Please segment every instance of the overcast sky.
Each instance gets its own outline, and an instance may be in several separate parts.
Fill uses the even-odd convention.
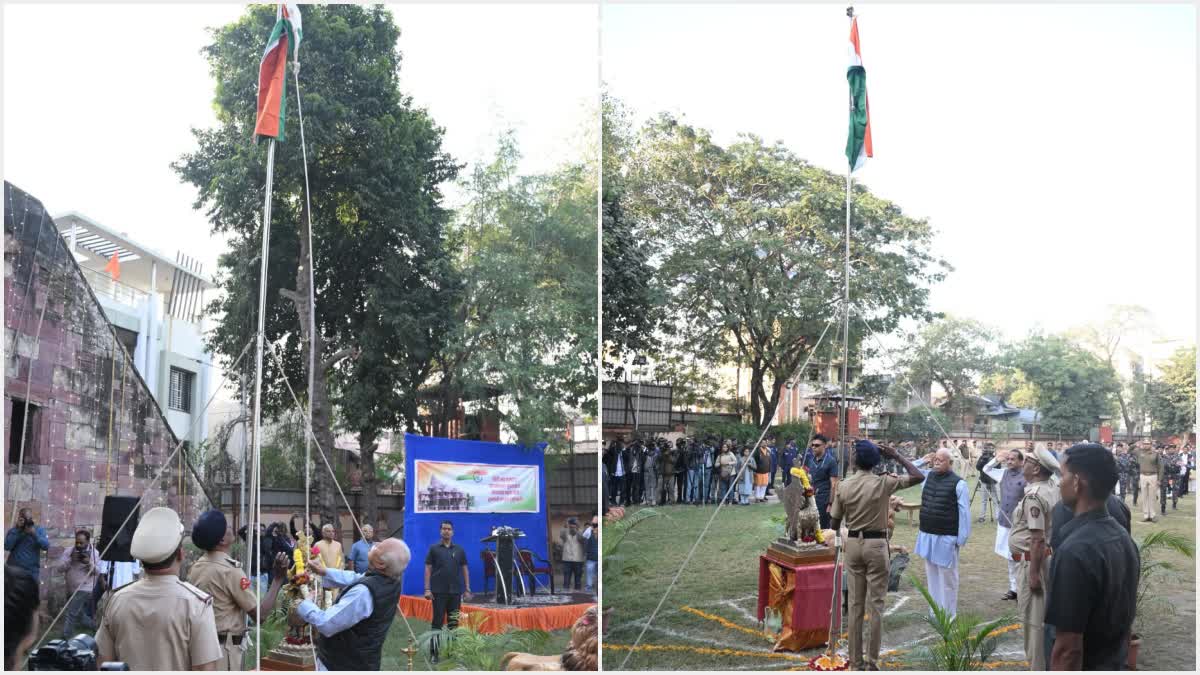
[[[1016,338],[1037,325],[1054,332],[1103,314],[1106,304],[1141,304],[1152,310],[1165,338],[1196,339],[1196,13],[1191,5],[1092,6],[870,5],[858,7],[861,48],[867,76],[875,155],[854,177],[913,216],[927,218],[936,230],[935,251],[957,269],[932,292],[933,309],[984,320]],[[722,144],[742,131],[781,141],[816,165],[844,173],[848,94],[845,76],[849,23],[841,5],[605,5],[602,18],[602,73],[608,89],[642,119],[665,109],[710,130]]]
[[[163,5],[4,5],[3,177],[41,200],[53,215],[75,209],[171,257],[180,249],[201,260],[210,274],[225,243],[211,237],[203,213],[191,210],[196,191],[178,180],[168,164],[196,147],[189,129],[216,126],[212,103],[214,84],[199,50],[210,42],[206,29],[234,21],[246,5]],[[598,16],[596,6],[430,5],[389,5],[401,30],[401,87],[445,129],[445,147],[458,161],[471,163],[490,157],[497,135],[507,127],[515,127],[525,159],[523,170],[537,172],[578,156],[584,131],[598,126]]]

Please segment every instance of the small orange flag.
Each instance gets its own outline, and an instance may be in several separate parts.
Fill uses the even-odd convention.
[[[114,252],[109,262],[104,269],[104,271],[110,273],[110,274],[114,280],[119,280],[120,268],[118,254]]]

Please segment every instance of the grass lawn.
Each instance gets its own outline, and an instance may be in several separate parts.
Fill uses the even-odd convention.
[[[644,670],[780,670],[800,668],[821,650],[799,653],[771,653],[772,641],[758,633],[756,616],[758,556],[783,531],[770,517],[784,513],[779,503],[723,508],[640,644],[653,649],[633,652],[626,668]],[[624,558],[622,574],[615,578],[606,571],[602,604],[609,613],[603,651],[604,670],[617,670],[716,507],[671,506],[657,508],[664,516],[650,519],[632,529],[618,553]],[[1179,578],[1159,586],[1170,598],[1175,611],[1146,618],[1138,664],[1141,669],[1195,671],[1195,565],[1178,554],[1161,553],[1161,558],[1177,564]],[[1006,562],[994,553],[995,523],[973,523],[972,534],[960,558],[959,614],[973,613],[990,620],[1017,613],[1017,602],[1000,600],[1007,589]],[[905,577],[898,593],[888,593],[884,611],[882,649],[887,669],[919,669],[911,660],[911,649],[929,644],[934,635],[922,618],[927,605]],[[1180,499],[1178,508],[1153,524],[1133,523],[1135,541],[1159,528],[1195,538],[1195,493]],[[1027,669],[1020,626],[1001,635],[995,656],[997,670]],[[917,529],[903,512],[899,514],[893,543],[914,549]],[[925,583],[924,562],[913,554],[907,572]],[[919,486],[899,493],[909,503],[919,502]],[[976,500],[972,514],[977,517],[980,504]]]

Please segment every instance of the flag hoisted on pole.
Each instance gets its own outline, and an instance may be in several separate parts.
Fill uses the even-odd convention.
[[[286,65],[289,55],[295,59],[301,38],[301,14],[297,4],[287,3],[278,5],[275,24],[260,62],[256,118],[254,137],[256,143],[260,136],[268,137],[268,141],[262,234],[262,250],[260,258],[260,281],[256,347],[255,391],[253,421],[253,456],[252,489],[253,513],[247,539],[254,552],[246,567],[252,568],[254,578],[258,579],[262,573],[260,552],[261,542],[261,430],[263,361],[265,330],[265,307],[271,219],[271,203],[276,140],[284,141]],[[255,663],[261,663],[261,620],[255,626]],[[256,606],[261,615],[262,588],[255,586]]]
[[[851,172],[861,168],[868,157],[873,157],[873,152],[865,71],[862,61],[857,21],[857,17],[851,16],[852,20],[850,33],[849,58],[847,77],[850,89],[850,112],[849,131],[846,149],[846,154]]]
[[[284,124],[286,116],[286,64],[290,54],[294,61],[302,36],[302,23],[299,7],[292,2],[278,5],[277,19],[260,62],[256,122],[254,131],[256,140],[260,135],[284,141]]]

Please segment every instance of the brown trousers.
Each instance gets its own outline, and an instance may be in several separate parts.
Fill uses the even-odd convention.
[[[1030,590],[1029,573],[1032,563],[1023,559],[1019,564],[1018,581],[1018,608],[1022,618],[1024,633],[1024,647],[1030,670],[1043,671],[1048,669],[1045,660],[1044,620],[1049,579],[1050,562],[1048,557],[1042,561],[1040,578],[1042,583],[1042,592],[1035,593]]]
[[[862,632],[865,612],[869,612],[869,631],[865,663],[877,667],[881,644],[882,616],[888,584],[889,566],[886,539],[871,539],[847,538],[845,545],[847,580],[849,595],[848,609],[849,615],[849,650],[850,668],[861,671],[864,667]]]

